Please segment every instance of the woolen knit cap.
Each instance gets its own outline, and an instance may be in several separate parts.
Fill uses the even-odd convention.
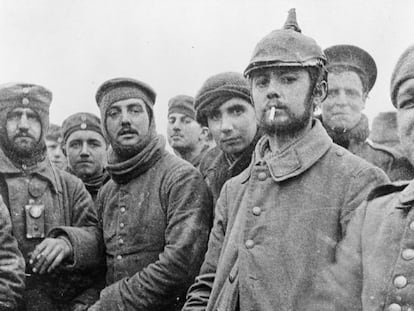
[[[63,121],[62,128],[64,143],[66,144],[67,140],[72,133],[76,131],[86,131],[84,130],[94,131],[104,137],[101,127],[101,123],[99,118],[95,115],[91,113],[85,112],[80,112],[72,115],[67,118]]]
[[[398,90],[402,83],[409,79],[414,78],[414,45],[412,45],[406,49],[400,57],[393,71],[391,79],[391,87],[390,85],[391,93],[391,99],[393,104],[397,109],[397,98]]]
[[[169,100],[168,105],[168,116],[173,113],[180,113],[187,116],[192,119],[195,120],[194,98],[190,96],[186,95],[177,95]]]
[[[32,109],[38,116],[42,129],[42,135],[41,139],[43,140],[48,130],[49,124],[49,109],[52,99],[52,93],[47,89],[42,86],[28,83],[9,83],[7,84],[0,85],[0,125],[2,132],[5,132],[6,122],[8,113],[12,110],[19,107]]]
[[[100,111],[102,123],[102,128],[105,138],[109,139],[106,128],[106,114],[109,107],[114,103],[123,100],[134,98],[142,99],[145,103],[152,111],[156,98],[156,94],[152,87],[141,81],[130,78],[116,78],[104,82],[98,89],[95,98]],[[153,118],[151,118],[152,125],[154,122]]]
[[[212,76],[205,81],[195,97],[195,102],[194,106],[196,111],[196,121],[204,126],[208,126],[207,121],[207,112],[212,110],[218,107],[225,102],[233,98],[240,98],[245,100],[253,106],[251,98],[250,87],[248,82],[241,73],[233,72],[225,72]]]

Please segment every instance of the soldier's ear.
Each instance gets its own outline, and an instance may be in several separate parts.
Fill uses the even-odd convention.
[[[208,127],[202,126],[201,129],[201,131],[199,139],[200,141],[204,141],[204,142],[208,141],[209,129]]]
[[[67,157],[66,148],[65,144],[64,146],[63,144],[61,147],[63,153],[65,157]]]
[[[320,81],[322,82],[318,82],[313,91],[313,96],[314,104],[318,106],[326,99],[327,95],[327,82],[324,80]]]

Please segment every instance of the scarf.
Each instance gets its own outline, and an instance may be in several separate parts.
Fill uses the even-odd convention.
[[[344,131],[340,131],[331,129],[324,124],[324,126],[328,134],[332,139],[335,143],[349,150],[350,143],[353,142],[357,143],[357,144],[365,142],[368,137],[370,133],[368,119],[363,113],[360,120],[356,125],[356,126],[349,130]],[[322,122],[323,124],[323,119]]]
[[[153,134],[155,135],[150,135],[151,138],[147,144],[134,156],[126,160],[121,159],[112,149],[110,153],[107,168],[106,166],[107,171],[113,180],[118,184],[125,184],[136,178],[147,171],[150,168],[160,159],[164,151],[165,145],[165,139],[160,135]]]

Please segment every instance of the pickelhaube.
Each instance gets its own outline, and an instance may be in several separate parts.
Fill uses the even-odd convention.
[[[302,34],[297,22],[295,9],[290,9],[287,20],[283,28],[273,31],[262,39],[256,46],[251,59],[243,74],[247,77],[254,70],[270,67],[292,66],[311,67],[318,67],[322,68],[326,63],[326,57],[320,47],[315,40]]]

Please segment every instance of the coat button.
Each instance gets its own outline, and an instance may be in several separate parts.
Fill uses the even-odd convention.
[[[250,239],[246,240],[245,244],[246,248],[250,249],[254,247],[254,241]]]
[[[124,240],[123,239],[119,239],[119,244],[122,244],[120,245],[124,244]]]
[[[229,282],[232,283],[234,282],[235,278],[236,277],[230,274],[229,277]]]
[[[402,254],[402,258],[406,260],[412,260],[414,257],[414,249],[407,249],[403,250]]]
[[[391,304],[390,304],[388,308],[389,311],[401,311],[402,309],[400,305],[395,303]]]
[[[116,259],[117,257],[117,260],[122,260],[122,255],[117,255]]]
[[[126,210],[125,207],[121,207],[120,210],[121,213],[125,213]]]
[[[407,279],[403,276],[398,276],[394,278],[394,282],[393,282],[396,287],[398,288],[402,288],[406,286],[407,284]]]
[[[267,174],[264,172],[260,172],[258,175],[258,179],[261,181],[263,181],[267,179]]]
[[[256,206],[254,207],[253,207],[252,211],[255,216],[259,216],[260,215],[262,210],[261,209],[260,207]]]
[[[344,151],[342,150],[337,150],[336,153],[336,155],[341,157],[342,156],[344,155]]]
[[[409,224],[409,228],[414,231],[414,221]]]
[[[124,228],[125,226],[125,224],[124,223],[120,223],[120,228]]]

